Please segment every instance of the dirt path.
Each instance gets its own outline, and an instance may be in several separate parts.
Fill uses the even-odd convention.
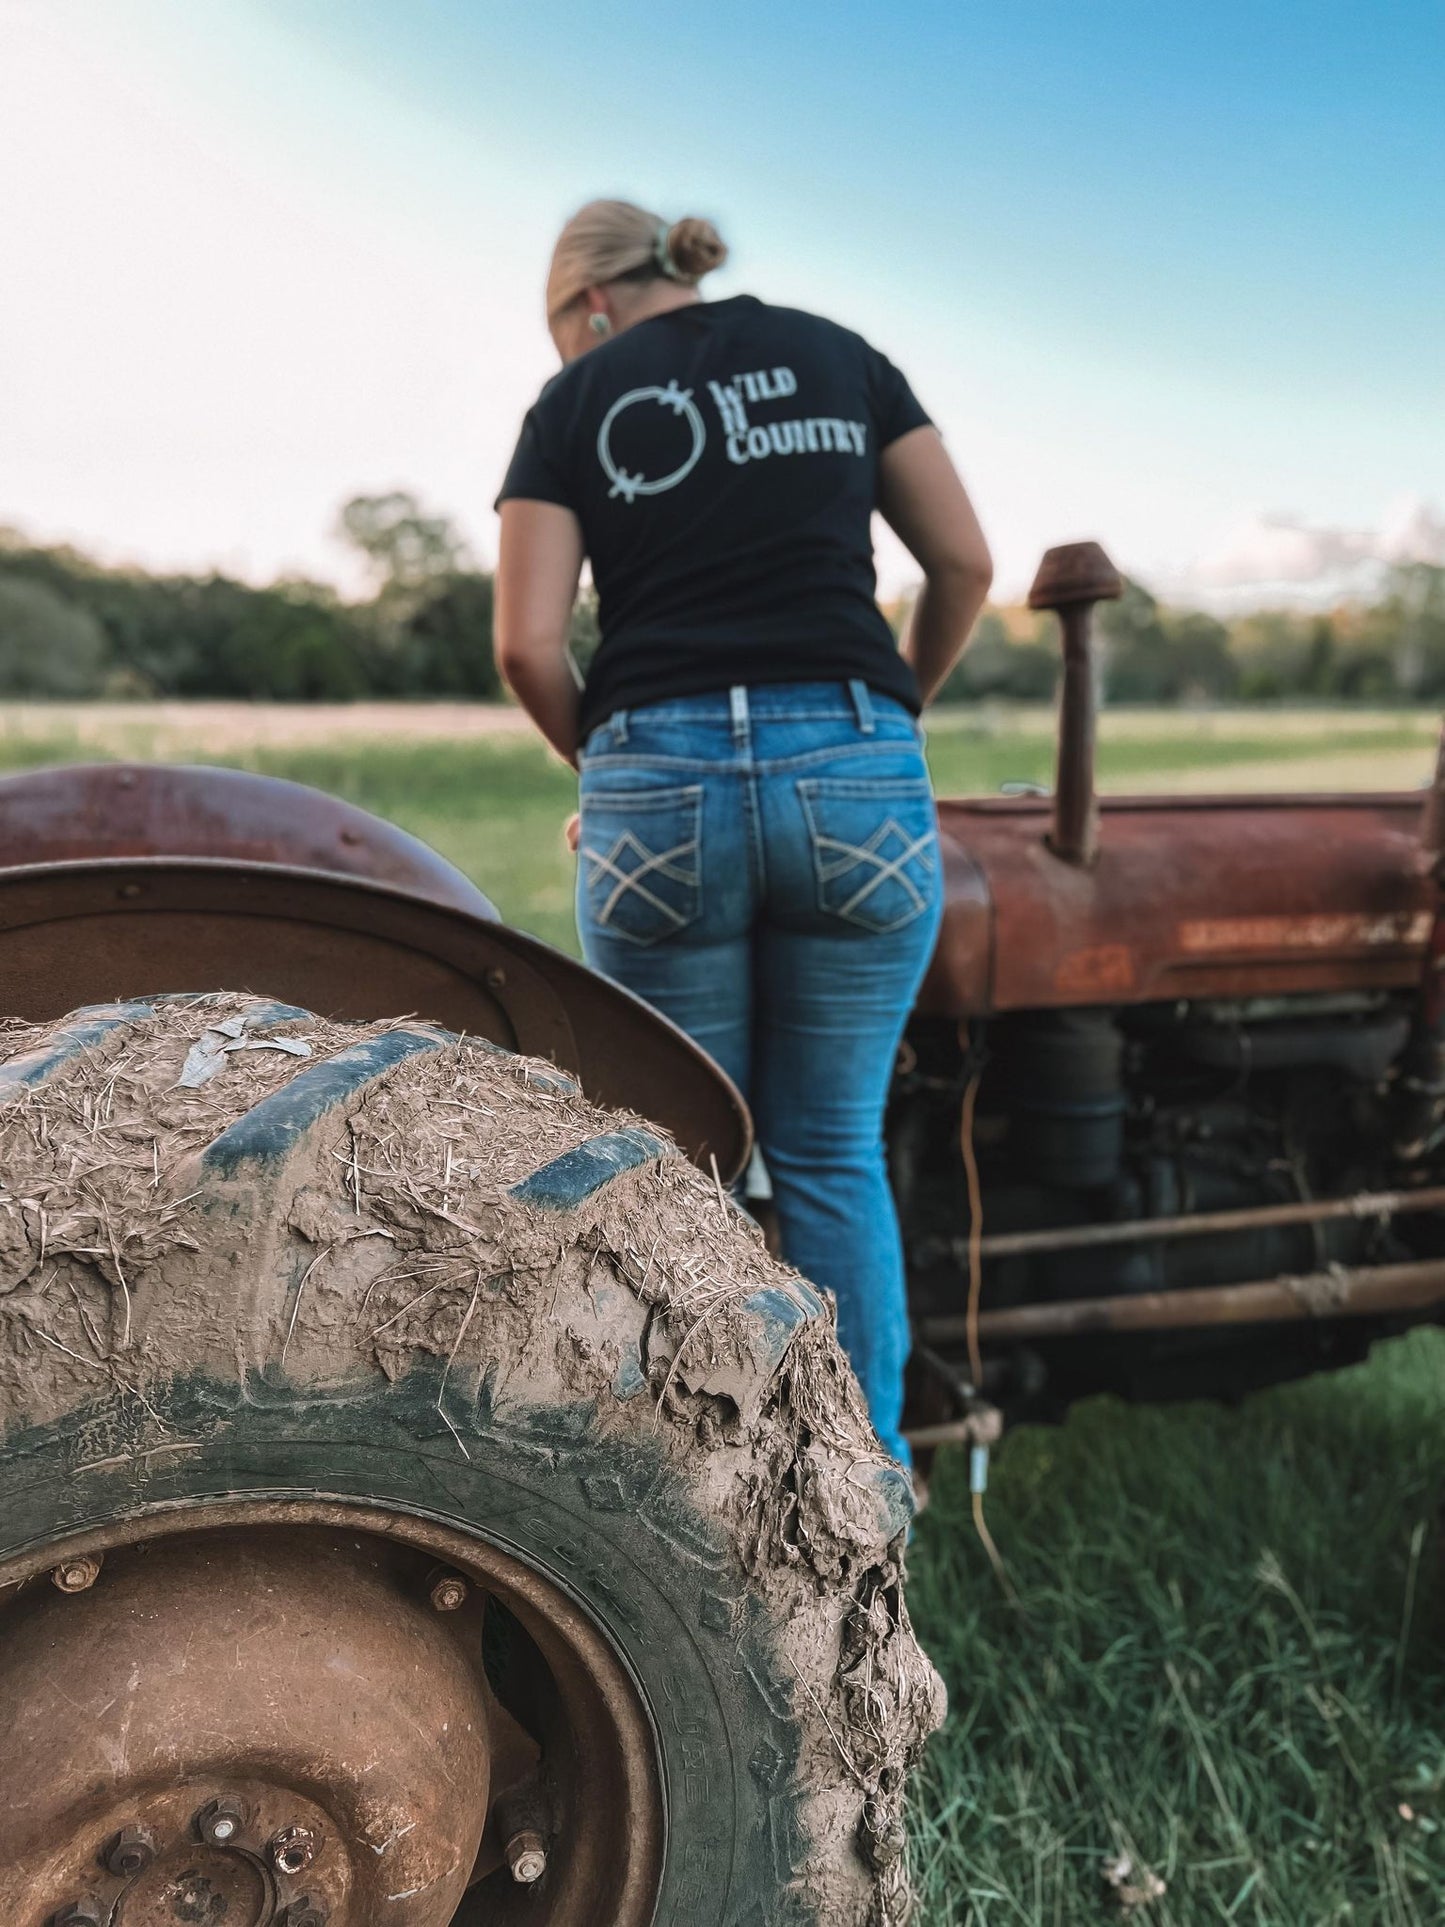
[[[4,706],[0,734],[28,740],[77,739],[81,746],[114,754],[135,754],[164,758],[188,751],[221,757],[259,747],[303,748],[342,742],[492,738],[533,734],[532,723],[514,705],[451,702],[329,704],[304,705],[179,701],[130,704],[11,703]]]
[[[1387,749],[1326,753],[1304,757],[1292,754],[1274,763],[1258,758],[1231,764],[1213,763],[1197,767],[1167,767],[1122,775],[1104,775],[1099,786],[1107,794],[1193,794],[1263,792],[1299,794],[1414,790],[1428,781],[1432,762],[1427,744],[1416,749]]]

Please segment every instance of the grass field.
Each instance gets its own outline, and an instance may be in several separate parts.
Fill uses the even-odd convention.
[[[1430,1330],[1380,1349],[1367,1367],[1258,1396],[1233,1412],[1200,1405],[1149,1411],[1093,1400],[1056,1430],[1019,1429],[996,1454],[988,1508],[1020,1602],[1004,1600],[971,1529],[963,1460],[943,1454],[914,1555],[914,1615],[949,1684],[954,1713],[929,1758],[915,1817],[914,1844],[929,1927],[1069,1927],[1123,1916],[1105,1865],[1124,1851],[1166,1886],[1131,1915],[1155,1927],[1237,1922],[1266,1927],[1437,1927],[1445,1918],[1445,1595],[1433,1518],[1445,1479],[1445,1334]],[[479,880],[510,919],[571,948],[570,866],[559,835],[575,786],[507,717],[439,705],[416,710],[11,709],[0,718],[0,767],[135,753],[238,763],[338,790],[423,836]],[[1435,719],[1414,713],[1254,712],[1106,717],[1100,754],[1104,786],[1128,789],[1413,787],[1429,772]],[[959,792],[1048,777],[1051,722],[1040,713],[948,717],[934,727],[929,750],[940,789]]]

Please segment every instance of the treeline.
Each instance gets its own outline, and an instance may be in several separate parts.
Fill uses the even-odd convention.
[[[327,586],[296,579],[257,588],[217,574],[161,576],[130,569],[104,569],[73,549],[32,547],[12,532],[0,531],[0,695],[47,697],[198,697],[301,701],[423,696],[496,699],[502,694],[492,655],[492,576],[476,567],[458,533],[446,518],[427,515],[407,493],[355,498],[341,512],[338,531],[363,559],[374,589],[366,600],[346,602]]]
[[[295,579],[257,588],[223,576],[164,576],[102,567],[70,548],[38,548],[0,529],[0,696],[137,698],[194,697],[297,701],[440,697],[494,700],[502,693],[491,650],[493,586],[447,518],[428,514],[406,493],[352,499],[340,513],[339,532],[363,560],[372,585],[368,598],[346,602],[327,586]],[[1202,612],[1169,608],[1132,582],[1119,602],[1099,606],[1096,634],[1104,699],[1116,703],[1160,704],[1284,699],[1423,702],[1445,701],[1445,568],[1413,563],[1390,572],[1375,602],[1314,614],[1267,610],[1223,621]],[[1060,648],[1053,617],[990,607],[940,700],[1044,701],[1054,695]],[[574,623],[573,645],[582,659],[596,642],[593,610],[584,603]]]
[[[1221,620],[1202,612],[1168,608],[1133,581],[1118,602],[1099,604],[1093,626],[1104,699],[1111,703],[1164,704],[1294,699],[1424,703],[1445,700],[1445,569],[1418,562],[1393,569],[1375,602],[1318,613],[1266,610]],[[980,620],[971,645],[941,693],[940,700],[1046,700],[1055,690],[1060,664],[1057,624],[1049,614],[989,608]]]

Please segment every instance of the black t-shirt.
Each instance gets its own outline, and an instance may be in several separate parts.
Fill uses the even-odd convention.
[[[918,710],[918,689],[877,605],[870,521],[877,499],[879,451],[929,420],[899,370],[860,337],[824,319],[744,297],[686,306],[639,323],[570,364],[548,384],[526,418],[499,500],[530,499],[564,505],[579,518],[599,598],[600,643],[581,702],[583,734],[616,710],[741,684],[860,680]]]

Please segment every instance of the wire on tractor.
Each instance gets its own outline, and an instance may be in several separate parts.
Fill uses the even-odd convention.
[[[983,1212],[981,1186],[974,1142],[974,1114],[983,1069],[981,1061],[974,1065],[963,1099],[960,1138],[968,1192],[969,1214],[968,1260],[969,1277],[966,1322],[966,1336],[970,1377],[976,1392],[981,1392],[983,1376],[979,1327],[981,1301]],[[970,1491],[974,1526],[998,1581],[1009,1603],[1017,1608],[1022,1604],[986,1521],[985,1505],[990,1449],[988,1443],[977,1443],[970,1450]],[[966,1021],[960,1024],[959,1033],[966,1061],[970,1060],[971,1049]]]

